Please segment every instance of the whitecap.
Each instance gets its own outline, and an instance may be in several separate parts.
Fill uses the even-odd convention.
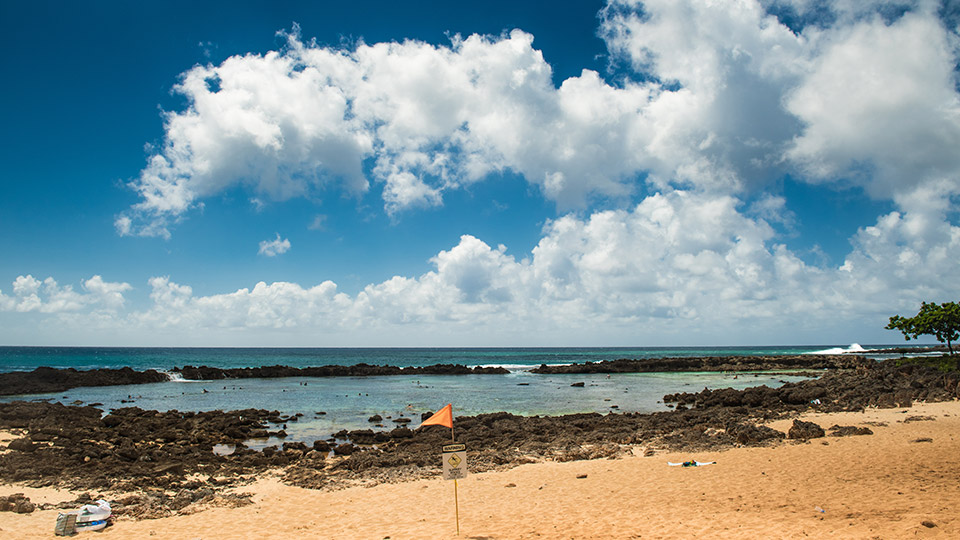
[[[167,376],[170,382],[187,383],[204,382],[206,381],[198,381],[185,379],[180,372],[157,369],[157,371],[161,372]]]
[[[836,347],[822,350],[807,352],[803,354],[816,355],[828,355],[851,354],[857,354],[871,351],[874,349],[865,349],[858,343],[852,343],[848,348]]]
[[[523,372],[540,367],[543,364],[480,364],[478,365],[471,365],[466,367],[475,368],[503,368],[513,373]],[[560,363],[554,364],[552,363],[548,366],[561,366],[572,365],[568,363]]]

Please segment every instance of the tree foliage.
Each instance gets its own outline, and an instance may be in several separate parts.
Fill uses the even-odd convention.
[[[940,304],[923,302],[918,314],[913,317],[903,317],[896,315],[889,318],[889,323],[885,328],[889,329],[900,330],[908,341],[921,335],[933,335],[939,342],[947,344],[949,352],[953,354],[952,343],[960,338],[960,305],[954,302]]]

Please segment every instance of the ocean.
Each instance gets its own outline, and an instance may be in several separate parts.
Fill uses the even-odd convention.
[[[313,441],[343,430],[370,428],[369,416],[381,415],[387,425],[402,414],[419,423],[420,414],[452,403],[455,416],[503,411],[524,415],[556,415],[576,413],[649,412],[669,410],[661,401],[664,394],[686,391],[693,392],[708,388],[771,386],[802,380],[802,376],[785,375],[716,373],[657,373],[578,375],[536,375],[526,371],[541,364],[565,364],[616,359],[693,356],[779,355],[860,349],[857,344],[848,348],[826,345],[777,347],[575,348],[102,348],[73,347],[0,347],[0,372],[29,371],[41,366],[82,369],[130,367],[138,371],[155,369],[168,372],[175,367],[207,365],[222,368],[286,365],[295,367],[366,364],[407,367],[440,364],[461,364],[469,366],[503,366],[511,372],[507,375],[459,375],[255,379],[216,381],[187,381],[172,374],[170,382],[140,385],[80,388],[57,393],[0,397],[0,401],[42,400],[73,404],[95,404],[106,412],[115,408],[136,406],[143,409],[193,411],[254,408],[280,411],[284,415],[303,414],[299,421],[286,424],[287,440]],[[577,381],[585,383],[582,388],[570,386]]]

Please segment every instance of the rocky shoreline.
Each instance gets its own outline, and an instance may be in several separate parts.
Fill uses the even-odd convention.
[[[140,518],[161,517],[213,499],[241,505],[244,499],[226,491],[270,470],[279,471],[286,483],[309,488],[327,489],[401,481],[438,474],[438,448],[449,441],[449,430],[434,425],[417,431],[402,427],[392,429],[343,431],[310,446],[294,440],[258,452],[244,446],[248,440],[268,435],[281,436],[280,426],[294,417],[282,417],[275,411],[257,410],[196,412],[157,412],[133,407],[116,409],[105,416],[100,409],[39,402],[0,403],[0,427],[17,437],[1,449],[0,478],[2,482],[127,494],[117,500],[116,513]],[[456,418],[456,437],[470,450],[470,469],[479,472],[546,460],[564,461],[613,457],[636,450],[650,454],[668,450],[694,451],[739,446],[774,444],[786,438],[806,438],[823,435],[824,427],[797,425],[788,434],[765,427],[762,423],[812,409],[830,412],[877,407],[907,406],[915,400],[940,401],[960,398],[960,374],[918,365],[865,361],[853,370],[831,370],[818,379],[786,384],[775,389],[762,386],[743,390],[723,389],[664,396],[678,410],[648,414],[580,414],[551,417],[524,417],[503,412]],[[833,435],[865,434],[849,426],[826,428]],[[226,456],[224,448],[235,448]]]

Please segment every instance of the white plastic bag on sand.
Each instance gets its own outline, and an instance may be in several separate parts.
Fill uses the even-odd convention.
[[[80,510],[81,515],[90,514],[103,514],[104,518],[110,516],[112,512],[109,502],[105,500],[101,499],[96,501],[96,504],[91,504],[83,505]]]

